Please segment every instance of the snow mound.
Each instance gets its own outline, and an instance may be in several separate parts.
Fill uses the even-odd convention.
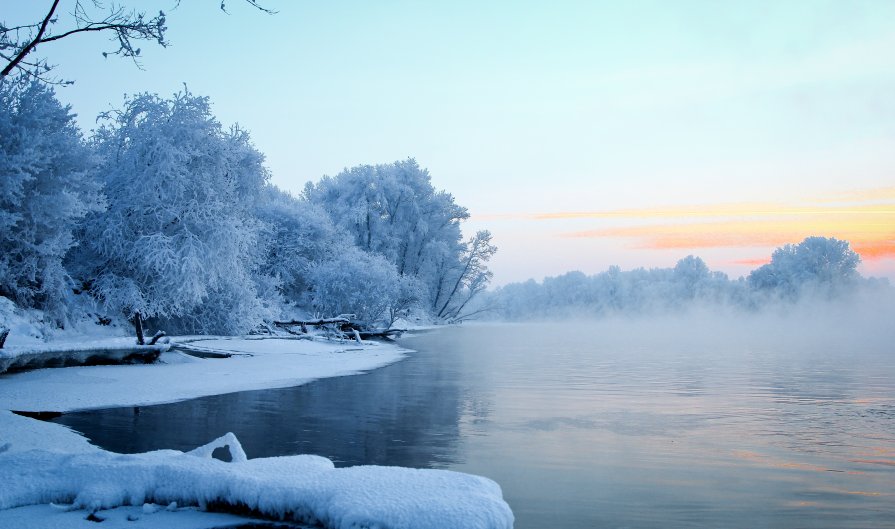
[[[96,513],[92,520],[88,520],[85,511],[70,511],[54,505],[36,505],[0,511],[0,527],[14,529],[157,529],[202,529],[244,526],[252,520],[228,514],[200,512],[192,508],[181,508],[171,511],[164,506],[147,505],[151,508],[135,507],[121,507]]]
[[[10,333],[5,347],[16,345],[27,346],[41,344],[45,339],[46,324],[42,320],[42,314],[33,310],[27,311],[18,307],[10,300],[4,296],[0,296],[0,327],[8,329]]]
[[[0,510],[46,503],[71,504],[70,508],[92,511],[151,503],[164,505],[197,506],[201,509],[247,511],[269,519],[292,520],[337,529],[387,528],[394,529],[508,529],[513,527],[513,514],[503,499],[499,485],[486,478],[451,471],[369,466],[336,469],[327,458],[309,455],[246,459],[234,435],[228,434],[189,453],[170,450],[124,455],[102,451],[69,454],[39,450],[0,452]],[[214,448],[228,446],[234,462],[225,462],[209,457]]]

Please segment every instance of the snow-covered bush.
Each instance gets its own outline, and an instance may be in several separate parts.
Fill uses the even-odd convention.
[[[87,213],[100,210],[103,205],[99,184],[91,173],[95,160],[76,127],[70,108],[59,103],[52,89],[38,82],[24,84],[0,78],[0,295],[9,297],[22,307],[44,309],[59,323],[64,323],[63,302],[72,285],[63,264],[63,257],[76,243],[72,230]]]
[[[141,94],[126,100],[123,110],[111,114],[95,136],[95,146],[102,159],[100,164],[109,204],[107,211],[89,218],[84,229],[86,251],[80,253],[80,270],[86,287],[112,311],[166,321],[179,320],[182,331],[239,332],[254,326],[263,314],[253,277],[258,264],[257,247],[261,225],[253,214],[256,201],[268,178],[261,154],[253,147],[246,132],[235,126],[227,130],[213,117],[208,99],[184,91],[167,100],[152,94]]]
[[[312,265],[309,270],[308,279],[310,285],[309,304],[320,316],[334,316],[342,314],[354,314],[358,322],[369,325],[380,323],[391,323],[394,314],[400,313],[402,303],[412,304],[414,286],[411,279],[398,273],[393,264],[381,256],[365,252],[357,247],[348,247],[341,250],[332,260]]]

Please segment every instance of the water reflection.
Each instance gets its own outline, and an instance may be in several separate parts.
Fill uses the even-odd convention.
[[[816,339],[805,349],[790,341],[775,350],[763,335],[742,329],[736,340],[712,339],[694,329],[643,328],[637,325],[578,324],[534,327],[515,325],[460,328],[411,338],[405,344],[420,351],[407,360],[364,376],[325,380],[298,388],[234,394],[164,406],[63,415],[58,421],[75,427],[106,448],[127,453],[164,447],[190,449],[230,430],[240,436],[250,457],[316,452],[342,464],[383,464],[446,468],[485,475],[499,482],[516,516],[516,528],[652,527],[802,527],[825,528],[895,527],[895,355],[873,351],[856,352]]]
[[[149,407],[100,410],[67,414],[54,420],[83,433],[97,445],[116,452],[133,453],[165,448],[189,450],[230,431],[236,434],[250,458],[307,453],[322,455],[331,459],[339,466],[366,464],[384,464],[417,467],[443,467],[460,461],[459,440],[459,415],[471,404],[463,396],[458,385],[445,383],[447,366],[434,357],[421,368],[419,359],[410,359],[376,371],[374,375],[333,378],[294,388],[241,392]]]

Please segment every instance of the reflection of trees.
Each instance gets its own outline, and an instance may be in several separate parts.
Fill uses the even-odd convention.
[[[229,431],[237,435],[250,458],[313,452],[330,458],[339,466],[363,464],[395,465],[417,467],[442,467],[458,462],[458,450],[460,410],[463,405],[456,371],[449,368],[450,359],[438,354],[418,353],[401,362],[365,375],[327,379],[294,388],[234,393],[157,406],[90,411],[64,415],[55,421],[81,431],[95,443],[107,449],[124,453],[141,452],[164,448],[183,450],[191,449]]]

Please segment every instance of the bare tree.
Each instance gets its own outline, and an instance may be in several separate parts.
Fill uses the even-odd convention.
[[[441,284],[448,282],[453,284],[436,315],[437,318],[444,320],[456,320],[462,318],[462,311],[473,298],[485,290],[493,275],[486,265],[498,248],[491,243],[492,237],[488,230],[481,230],[465,244],[465,249],[459,261],[454,265],[455,269],[451,271],[452,275],[441,279],[439,287],[441,293]],[[433,302],[437,305],[440,301],[439,296]]]
[[[137,45],[142,41],[154,42],[163,47],[167,47],[166,32],[166,14],[161,10],[154,16],[113,3],[106,5],[99,0],[82,1],[76,0],[72,11],[63,16],[64,22],[60,20],[59,8],[60,0],[53,0],[45,16],[38,22],[11,27],[0,21],[0,57],[8,62],[0,73],[0,78],[4,78],[15,72],[27,77],[58,84],[71,84],[72,81],[59,81],[48,77],[53,67],[46,59],[36,55],[38,46],[83,33],[103,32],[111,35],[110,40],[118,47],[104,52],[103,56],[116,55],[132,59],[138,67],[141,50]],[[250,5],[269,14],[275,13],[259,5],[257,0],[245,0]],[[222,0],[219,8],[226,13],[226,2]]]

